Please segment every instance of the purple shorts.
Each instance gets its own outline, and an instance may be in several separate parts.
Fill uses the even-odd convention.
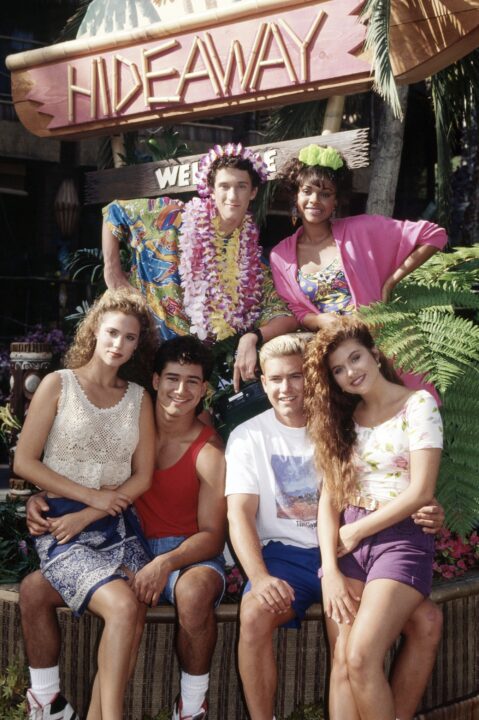
[[[338,560],[339,570],[347,577],[359,580],[365,583],[378,579],[391,579],[413,587],[424,596],[428,596],[431,591],[434,548],[434,536],[424,533],[420,527],[409,517],[365,539],[351,552]],[[354,506],[348,506],[341,515],[341,525],[348,524],[360,519],[371,512]]]

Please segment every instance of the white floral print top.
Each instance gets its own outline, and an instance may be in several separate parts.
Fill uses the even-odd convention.
[[[357,438],[356,445],[356,459],[358,470],[359,493],[363,496],[383,502],[393,499],[406,489],[410,481],[409,471],[410,451],[428,448],[443,448],[443,430],[441,416],[436,402],[432,395],[425,390],[420,390],[411,395],[398,413],[388,420],[372,428],[356,425]]]

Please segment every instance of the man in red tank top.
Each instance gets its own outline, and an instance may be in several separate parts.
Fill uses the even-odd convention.
[[[226,519],[226,501],[224,495],[225,462],[223,445],[213,428],[205,425],[197,419],[213,366],[211,353],[195,338],[184,336],[168,341],[162,345],[155,358],[154,388],[157,392],[155,411],[157,434],[155,471],[152,486],[136,503],[145,535],[155,558],[136,575],[134,587],[140,600],[154,606],[160,597],[175,605],[178,617],[176,648],[181,669],[181,690],[174,707],[173,720],[203,720],[207,714],[206,692],[208,687],[209,670],[216,639],[215,605],[220,602],[225,586],[224,561],[221,554],[225,543]]]
[[[181,669],[181,687],[173,709],[172,720],[205,720],[207,716],[207,692],[210,666],[216,640],[215,606],[220,602],[225,588],[223,551],[226,531],[226,502],[224,494],[225,465],[223,444],[214,429],[197,420],[213,365],[211,353],[201,342],[189,335],[164,342],[155,358],[154,388],[157,392],[155,411],[157,429],[156,446],[156,467],[151,489],[135,502],[153,558],[134,578],[134,587],[140,600],[154,607],[161,598],[173,604],[178,615],[176,649]],[[30,667],[54,674],[58,685],[58,662],[61,641],[56,608],[63,605],[63,600],[38,570],[24,579],[20,593],[23,634]],[[29,530],[34,534],[44,534],[49,522],[41,514],[46,508],[42,495],[30,499],[28,507]],[[54,696],[61,689],[48,686]]]

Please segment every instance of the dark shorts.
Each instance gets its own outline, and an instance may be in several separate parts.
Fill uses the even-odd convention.
[[[312,604],[321,602],[321,590],[318,572],[320,565],[320,556],[318,548],[302,548],[272,540],[263,549],[263,558],[269,573],[273,576],[285,581],[294,589],[295,599],[292,605],[296,615],[292,620],[284,624],[283,627],[299,628],[306,611]],[[251,583],[248,581],[244,589],[244,594],[251,589]]]
[[[391,579],[413,587],[426,597],[430,594],[432,581],[432,568],[434,552],[434,537],[423,532],[421,527],[417,526],[411,518],[407,518],[363,540],[352,552],[338,560],[339,569],[346,576],[366,583],[378,579]],[[342,514],[341,525],[349,524],[367,515],[370,511],[349,505]]]

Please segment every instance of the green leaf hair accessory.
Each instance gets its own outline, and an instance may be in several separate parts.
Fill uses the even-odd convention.
[[[344,166],[344,162],[339,152],[332,147],[322,147],[318,145],[312,144],[301,149],[298,156],[298,159],[305,164],[311,166],[317,165],[330,168],[336,170]]]

